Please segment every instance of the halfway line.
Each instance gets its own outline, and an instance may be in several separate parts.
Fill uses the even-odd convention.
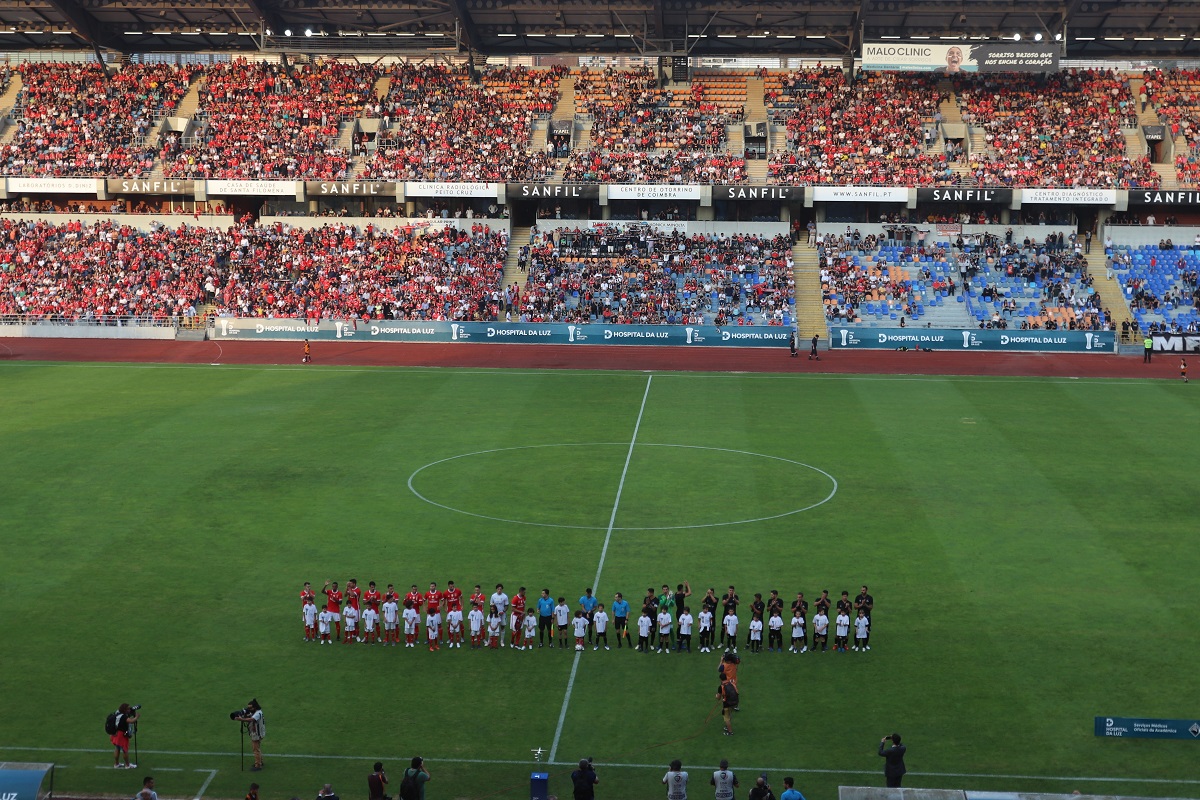
[[[648,377],[626,458],[620,478],[595,577],[592,584],[594,598],[599,596],[598,586],[609,546],[629,466],[636,443],[653,378],[653,373]],[[554,763],[572,693],[581,654],[576,651],[573,662],[564,698],[549,755],[549,761]]]

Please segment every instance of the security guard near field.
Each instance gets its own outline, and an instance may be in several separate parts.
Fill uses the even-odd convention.
[[[1153,341],[1150,335],[1147,334],[1144,339],[1144,356],[1143,363],[1152,363],[1152,355]]]

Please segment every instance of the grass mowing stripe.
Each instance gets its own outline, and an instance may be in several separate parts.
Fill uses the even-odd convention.
[[[592,585],[594,597],[598,596],[599,581],[607,554],[630,463],[640,428],[653,378],[653,373],[647,377],[646,385],[618,486],[596,573]],[[575,654],[563,702],[558,719],[549,757],[550,762],[554,762],[573,689],[581,654],[577,650]]]

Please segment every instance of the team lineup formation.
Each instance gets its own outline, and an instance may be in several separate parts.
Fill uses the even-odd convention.
[[[624,648],[641,652],[692,652],[695,635],[697,652],[737,652],[745,607],[732,584],[721,597],[710,587],[700,599],[696,616],[692,614],[690,582],[647,589],[638,610],[618,591],[607,606],[588,587],[573,606],[544,587],[536,597],[529,597],[523,585],[510,597],[500,582],[488,596],[477,583],[468,597],[452,580],[442,589],[433,581],[423,593],[415,583],[404,596],[390,582],[382,593],[374,580],[364,589],[351,577],[343,590],[336,581],[324,581],[322,604],[309,581],[300,592],[305,642],[400,646],[402,638],[405,648],[427,647],[430,652],[445,648],[496,649],[507,647],[522,651],[545,647],[578,650]],[[846,590],[836,599],[823,589],[811,608],[802,591],[787,605],[778,590],[753,594],[741,646],[750,653],[765,651],[783,653],[786,638],[789,653],[869,651],[874,600],[865,583],[853,599]]]

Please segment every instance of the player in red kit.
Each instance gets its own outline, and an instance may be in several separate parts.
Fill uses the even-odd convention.
[[[525,650],[522,630],[526,609],[526,587],[520,587],[518,591],[511,599],[511,626],[510,645],[521,650]]]
[[[345,593],[345,606],[353,609],[358,612],[357,616],[361,619],[361,604],[362,590],[358,587],[356,579],[352,578],[348,581]],[[358,637],[359,642],[363,641],[362,637]]]
[[[462,611],[463,608],[462,603],[463,591],[456,586],[455,581],[448,581],[447,589],[443,592],[446,603],[447,611],[455,610]]]
[[[331,620],[334,624],[335,628],[335,640],[341,640],[341,605],[343,597],[343,593],[338,589],[338,583],[327,580],[321,592],[327,596],[327,603],[326,610],[331,616]]]
[[[469,599],[469,602],[472,607],[478,607],[482,610],[488,607],[486,597],[482,591],[481,586],[477,584],[474,589]]]
[[[444,602],[444,594],[438,590],[436,582],[431,582],[428,590],[424,595],[426,614],[427,640],[430,651],[439,650],[440,646],[439,642],[441,630],[441,609]]]
[[[378,613],[382,602],[382,594],[377,590],[375,581],[370,581],[368,589],[363,596],[363,600],[367,605]]]
[[[406,594],[404,599],[411,602],[413,608],[419,612],[423,601],[423,594],[418,589],[416,584],[411,586],[410,591]]]
[[[394,585],[389,583],[383,597],[383,601],[386,602],[392,600],[396,601],[398,605],[402,605],[401,597],[395,589]]]

